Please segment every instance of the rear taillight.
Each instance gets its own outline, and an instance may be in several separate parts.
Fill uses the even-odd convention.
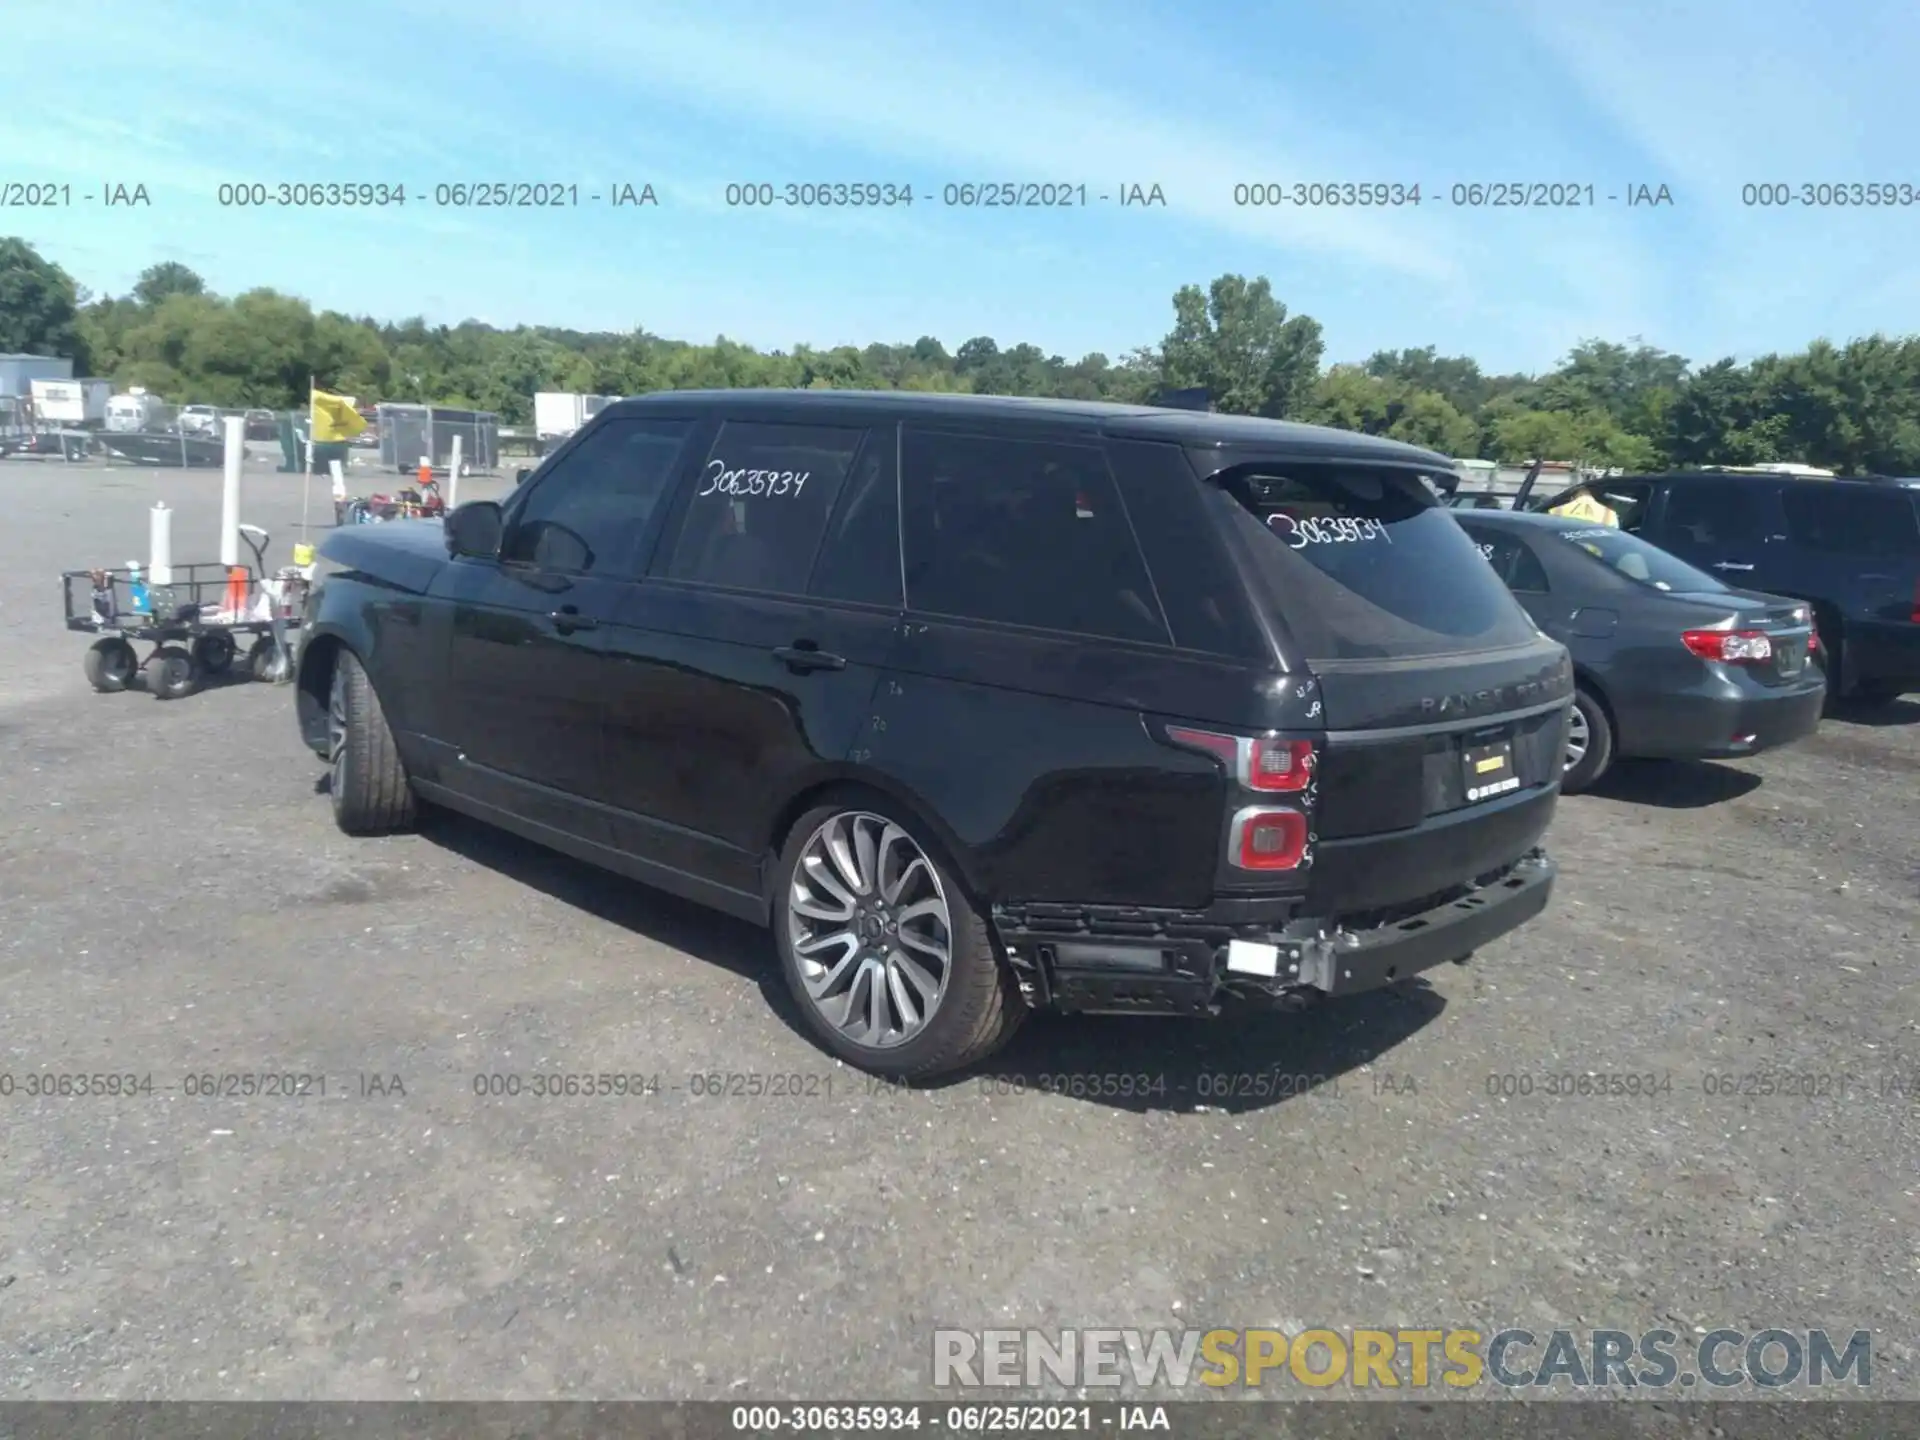
[[[1752,663],[1770,661],[1774,655],[1772,641],[1765,633],[1751,630],[1691,630],[1683,633],[1682,640],[1691,653],[1703,659],[1728,663]]]
[[[1166,726],[1162,732],[1169,742],[1179,747],[1206,753],[1220,761],[1236,789],[1230,801],[1226,857],[1229,865],[1238,870],[1262,872],[1291,871],[1310,864],[1312,783],[1318,760],[1315,741],[1271,735],[1247,736],[1183,726]],[[1289,797],[1291,805],[1244,804],[1248,795]]]
[[[1185,727],[1168,727],[1165,734],[1176,745],[1209,753],[1222,760],[1241,787],[1260,793],[1297,793],[1308,788],[1315,760],[1315,749],[1313,741],[1272,737],[1246,737]]]
[[[1920,625],[1920,578],[1916,578],[1913,599],[1910,614],[1910,622]]]
[[[1232,818],[1229,841],[1229,859],[1237,868],[1253,871],[1283,871],[1297,869],[1305,853],[1308,836],[1307,817],[1299,810],[1257,807],[1242,808]]]

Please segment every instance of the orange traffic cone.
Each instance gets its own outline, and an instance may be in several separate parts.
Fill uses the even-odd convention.
[[[243,566],[229,567],[224,608],[233,622],[244,620],[249,596],[249,571]]]
[[[432,483],[432,466],[429,458],[423,457],[418,468],[417,477],[418,484],[423,490]]]

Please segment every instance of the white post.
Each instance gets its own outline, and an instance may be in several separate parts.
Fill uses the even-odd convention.
[[[445,502],[447,509],[451,510],[457,502],[457,493],[462,463],[462,436],[457,433],[452,437],[451,448],[449,480]]]
[[[172,584],[170,543],[172,510],[162,501],[155,503],[150,512],[149,568],[151,583],[156,586],[164,587]]]
[[[329,462],[331,479],[332,497],[336,502],[343,501],[347,498],[343,462],[337,459]]]
[[[239,564],[239,531],[244,452],[244,418],[228,417],[224,422],[224,463],[220,539],[220,564],[230,567]]]

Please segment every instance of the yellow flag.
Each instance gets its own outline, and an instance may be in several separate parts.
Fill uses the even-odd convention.
[[[316,444],[348,441],[366,429],[367,423],[344,397],[314,390],[311,395],[311,441]]]

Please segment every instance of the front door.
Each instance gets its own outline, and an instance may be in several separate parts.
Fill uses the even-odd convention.
[[[1735,588],[1764,588],[1763,572],[1768,558],[1765,548],[1774,526],[1774,486],[1764,480],[1727,479],[1686,479],[1669,484],[1657,523],[1659,533],[1646,538]]]
[[[602,778],[607,675],[607,633],[644,561],[645,548],[695,422],[687,420],[614,418],[588,428],[509,503],[499,559],[456,559],[435,582],[434,597],[451,608],[447,692],[439,727],[441,780],[477,799],[539,823],[604,839],[606,824],[594,801]]]

